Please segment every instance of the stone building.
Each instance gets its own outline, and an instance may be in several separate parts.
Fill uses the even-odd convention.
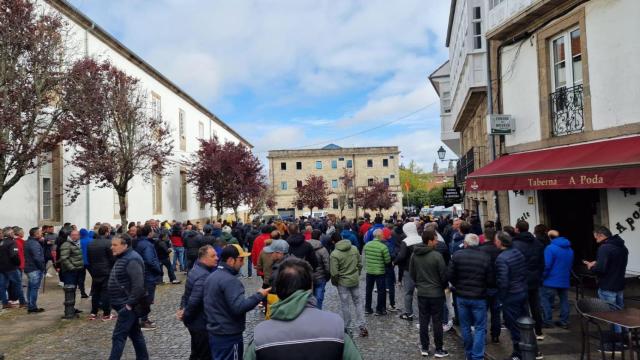
[[[364,215],[364,209],[358,209],[353,200],[357,189],[365,188],[375,180],[386,182],[397,201],[392,208],[383,213],[388,216],[395,212],[402,213],[402,195],[399,176],[400,153],[397,146],[381,147],[364,147],[344,148],[331,144],[319,149],[297,150],[270,150],[267,157],[269,165],[269,178],[276,195],[277,207],[276,212],[282,216],[296,216],[309,215],[309,209],[298,210],[294,204],[297,186],[302,185],[309,175],[319,175],[325,179],[332,193],[329,199],[329,206],[325,209],[314,209],[314,212],[321,211],[338,216],[345,216],[350,219]],[[343,186],[341,179],[346,171],[354,176],[353,186]]]

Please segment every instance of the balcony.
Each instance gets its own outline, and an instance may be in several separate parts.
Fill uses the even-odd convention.
[[[582,132],[584,128],[583,86],[584,85],[578,85],[568,88],[561,88],[549,95],[552,127],[552,136],[560,136]]]

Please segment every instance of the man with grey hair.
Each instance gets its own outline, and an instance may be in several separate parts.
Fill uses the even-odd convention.
[[[374,283],[377,289],[377,293],[376,316],[387,315],[386,306],[386,278],[385,274],[387,266],[391,263],[391,259],[388,248],[383,242],[383,229],[377,229],[373,231],[373,240],[368,242],[364,247],[363,251],[364,255],[366,272],[365,314],[372,314],[372,295]]]
[[[469,233],[464,236],[464,247],[453,254],[449,263],[448,278],[457,297],[456,305],[458,310],[460,324],[467,359],[477,360],[484,359],[484,352],[486,331],[487,309],[486,297],[488,287],[494,287],[494,278],[490,255],[478,248],[479,240],[477,235]]]

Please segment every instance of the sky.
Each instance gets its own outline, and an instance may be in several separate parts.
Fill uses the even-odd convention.
[[[70,0],[71,3],[205,106],[254,145],[254,152],[263,160],[268,151],[277,149],[316,148],[332,143],[345,147],[358,146],[399,146],[404,165],[413,159],[425,170],[430,171],[440,146],[440,123],[438,98],[428,79],[429,75],[449,57],[445,42],[449,2],[443,0],[88,0]],[[449,150],[446,158],[454,156]]]

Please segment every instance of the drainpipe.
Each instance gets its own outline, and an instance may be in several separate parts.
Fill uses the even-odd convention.
[[[492,87],[491,64],[491,55],[490,40],[485,38],[486,50],[487,78],[487,114],[493,114],[493,98]],[[498,192],[494,190],[493,194],[494,204],[496,211],[496,228],[501,229],[500,213],[500,209],[498,196]],[[492,161],[495,161],[497,156],[496,152],[496,148],[495,135],[489,134],[489,142],[491,147],[491,151]]]
[[[87,183],[86,188],[86,223],[87,229],[91,228],[90,214],[91,206],[91,198],[90,193],[91,189],[91,185]],[[95,28],[95,23],[92,22],[90,28],[85,28],[84,45],[84,53],[85,57],[89,56],[88,44],[88,40],[89,31]]]

